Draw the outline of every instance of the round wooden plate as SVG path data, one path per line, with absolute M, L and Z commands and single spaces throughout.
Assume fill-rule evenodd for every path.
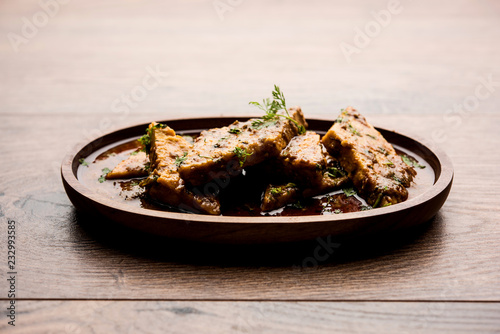
M 453 181 L 453 168 L 450 160 L 446 154 L 438 148 L 422 139 L 417 140 L 382 128 L 376 127 L 388 141 L 423 158 L 433 170 L 435 178 L 434 184 L 417 196 L 399 204 L 371 210 L 333 215 L 259 217 L 215 216 L 151 210 L 132 206 L 125 203 L 111 200 L 82 184 L 77 177 L 77 171 L 80 165 L 79 160 L 86 157 L 103 147 L 125 139 L 139 136 L 143 134 L 149 123 L 143 123 L 113 131 L 90 142 L 79 146 L 65 157 L 61 169 L 62 178 L 65 189 L 71 201 L 77 209 L 104 216 L 111 220 L 129 227 L 162 236 L 207 242 L 241 244 L 285 242 L 308 240 L 323 236 L 365 236 L 372 233 L 389 231 L 421 224 L 431 219 L 443 205 L 448 196 Z M 162 121 L 178 132 L 200 130 L 228 125 L 237 119 L 247 120 L 241 117 L 222 117 L 218 118 L 186 119 L 167 120 Z M 332 120 L 310 119 L 308 129 L 323 133 L 328 130 L 332 124 Z

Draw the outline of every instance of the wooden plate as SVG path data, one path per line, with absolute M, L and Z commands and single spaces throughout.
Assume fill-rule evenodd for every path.
M 434 181 L 426 189 L 416 196 L 396 205 L 365 211 L 332 215 L 299 216 L 285 217 L 260 217 L 214 216 L 151 210 L 132 206 L 125 203 L 113 200 L 82 184 L 77 177 L 77 172 L 80 165 L 79 160 L 108 145 L 130 138 L 141 136 L 149 123 L 144 123 L 114 131 L 78 147 L 64 158 L 61 169 L 62 178 L 65 189 L 71 201 L 77 209 L 87 212 L 104 216 L 111 220 L 129 227 L 162 236 L 208 242 L 240 244 L 285 242 L 307 240 L 322 236 L 363 236 L 377 232 L 384 232 L 417 225 L 430 220 L 444 204 L 451 188 L 453 177 L 453 168 L 450 160 L 444 152 L 425 140 L 411 138 L 398 133 L 377 127 L 386 139 L 393 144 L 420 157 L 434 174 Z M 189 132 L 228 125 L 237 119 L 247 120 L 241 117 L 224 117 L 220 118 L 188 119 L 165 120 L 160 122 L 167 124 L 178 132 L 185 131 Z M 309 129 L 322 133 L 328 130 L 334 120 L 309 119 Z

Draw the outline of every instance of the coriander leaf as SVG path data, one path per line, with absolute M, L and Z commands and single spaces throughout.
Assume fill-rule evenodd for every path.
M 421 165 L 416 161 L 417 160 L 411 159 L 405 155 L 401 155 L 402 160 L 409 166 L 412 167 L 416 167 L 422 169 L 426 167 Z
M 100 177 L 98 179 L 99 182 L 102 183 L 106 180 L 106 177 L 109 172 L 110 172 L 112 171 L 108 168 L 104 168 L 103 170 L 102 168 L 102 173 Z
M 334 167 L 329 167 L 326 172 L 327 176 L 334 178 L 342 177 L 346 175 L 346 174 L 342 169 Z
M 280 187 L 273 187 L 270 189 L 270 193 L 273 195 L 277 195 L 281 193 L 282 192 L 282 188 Z
M 382 198 L 383 194 L 381 193 L 380 193 L 377 198 L 375 202 L 372 207 L 375 208 L 378 206 Z
M 147 153 L 149 153 L 151 143 L 151 139 L 149 133 L 149 129 L 146 130 L 147 133 L 145 134 L 137 140 L 144 146 L 143 151 L 145 151 Z
M 244 149 L 237 147 L 232 151 L 239 159 L 240 168 L 241 167 L 242 167 L 246 161 L 246 158 L 254 153 L 249 153 Z
M 149 127 L 146 129 L 146 133 L 141 137 L 137 140 L 144 146 L 143 151 L 144 151 L 149 154 L 149 153 L 151 146 L 151 131 L 157 129 L 163 129 L 167 127 L 167 124 L 158 123 L 156 124 L 150 128 Z
M 189 153 L 185 152 L 184 153 L 182 157 L 177 157 L 174 163 L 178 168 L 187 158 L 187 154 Z
M 400 184 L 403 184 L 401 180 L 401 179 L 394 175 L 392 177 L 394 181 L 395 181 Z
M 389 153 L 382 147 L 378 147 L 378 151 L 383 154 L 387 156 Z
M 353 127 L 355 126 L 351 126 L 353 125 L 349 123 L 348 125 L 349 129 L 350 130 L 352 134 L 359 136 L 363 136 Z
M 262 104 L 255 102 L 249 102 L 249 104 L 256 106 L 260 109 L 264 111 L 265 113 L 261 118 L 263 121 L 259 122 L 255 121 L 252 123 L 252 127 L 259 129 L 263 127 L 264 121 L 271 121 L 272 120 L 277 121 L 281 117 L 285 118 L 293 122 L 297 126 L 299 134 L 302 134 L 306 132 L 306 130 L 304 126 L 298 123 L 298 121 L 289 116 L 288 110 L 286 106 L 286 101 L 283 93 L 277 85 L 274 85 L 274 89 L 272 93 L 273 100 L 268 98 L 263 100 Z M 287 115 L 278 114 L 279 110 L 284 110 Z
M 79 163 L 83 166 L 89 167 L 88 161 L 87 163 L 84 158 L 80 158 L 82 159 L 79 159 Z
M 352 188 L 346 188 L 342 189 L 345 195 L 348 197 L 352 196 L 356 194 L 356 191 Z
M 277 124 L 277 120 L 268 120 L 264 121 L 260 119 L 259 119 L 252 122 L 252 128 L 259 130 L 263 128 L 266 128 Z

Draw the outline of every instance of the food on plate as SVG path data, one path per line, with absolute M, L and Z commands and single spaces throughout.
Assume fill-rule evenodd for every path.
M 348 106 L 340 115 L 321 141 L 332 155 L 338 158 L 341 165 L 348 173 L 349 177 L 361 196 L 373 207 L 385 206 L 405 201 L 409 195 L 406 188 L 410 186 L 416 171 L 402 160 L 391 144 L 387 142 L 381 134 L 354 108 Z
M 148 135 L 145 144 L 149 154 L 151 172 L 146 180 L 141 182 L 142 186 L 146 187 L 148 195 L 155 200 L 173 206 L 177 206 L 189 211 L 199 211 L 210 214 L 220 215 L 220 204 L 216 197 L 208 194 L 195 193 L 186 187 L 185 181 L 180 176 L 178 172 L 178 166 L 185 158 L 192 145 L 181 136 L 176 135 L 174 130 L 165 125 L 157 123 L 151 123 L 148 129 Z
M 106 175 L 106 179 L 121 179 L 143 177 L 150 175 L 146 167 L 149 161 L 148 157 L 144 151 L 134 151 L 132 155 L 128 158 L 119 163 L 113 170 Z
M 295 183 L 289 183 L 282 185 L 274 185 L 270 184 L 266 189 L 262 198 L 262 202 L 261 207 L 262 211 L 269 211 L 278 209 L 288 204 L 295 202 L 301 198 L 301 194 L 300 190 Z
M 271 98 L 250 103 L 265 112 L 262 117 L 240 122 L 236 121 L 227 126 L 205 130 L 198 135 L 179 135 L 167 125 L 154 122 L 149 125 L 144 136 L 139 139 L 140 147 L 107 174 L 106 180 L 146 177 L 138 184 L 144 191 L 145 198 L 167 205 L 171 210 L 219 215 L 227 213 L 232 214 L 268 215 L 272 212 L 296 210 L 305 214 L 336 214 L 370 209 L 399 203 L 408 199 L 408 189 L 417 173 L 413 167 L 424 168 L 412 157 L 398 155 L 394 148 L 358 111 L 350 106 L 343 111 L 323 137 L 319 133 L 306 130 L 308 126 L 300 107 L 287 108 L 284 95 L 276 85 Z M 127 187 L 136 184 L 134 179 Z
M 185 160 L 179 165 L 179 173 L 183 179 L 195 186 L 204 184 L 215 178 L 225 178 L 237 175 L 246 167 L 252 166 L 279 155 L 291 139 L 298 134 L 299 128 L 295 122 L 302 126 L 306 125 L 300 108 L 289 108 L 290 119 L 279 116 L 272 120 L 264 121 L 260 119 L 251 119 L 245 122 L 237 121 L 226 127 L 211 129 L 202 132 L 195 141 L 193 147 L 189 150 Z
M 312 131 L 309 131 L 301 135 L 295 136 L 281 152 L 275 163 L 275 167 L 278 173 L 285 176 L 287 180 L 294 183 L 288 183 L 281 185 L 270 185 L 266 191 L 262 201 L 262 210 L 267 211 L 279 208 L 286 204 L 293 203 L 300 197 L 305 198 L 329 192 L 345 185 L 348 181 L 347 173 L 341 168 L 336 159 L 331 156 L 321 142 L 320 135 Z

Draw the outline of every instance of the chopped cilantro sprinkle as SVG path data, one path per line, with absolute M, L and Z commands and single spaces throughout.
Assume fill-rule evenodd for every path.
M 82 158 L 80 160 L 79 158 L 79 163 L 83 166 L 89 167 L 89 166 L 88 162 L 84 161 L 86 160 Z
M 187 159 L 187 154 L 189 153 L 185 152 L 184 153 L 182 157 L 177 157 L 175 160 L 174 164 L 178 167 Z

